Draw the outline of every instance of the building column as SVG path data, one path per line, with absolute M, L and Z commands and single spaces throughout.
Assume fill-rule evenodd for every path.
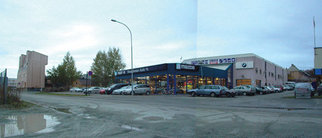
M 197 83 L 196 81 L 197 85 L 197 88 L 199 88 L 199 76 L 197 76 Z
M 167 89 L 166 89 L 168 93 L 169 91 L 169 74 L 167 74 Z
M 188 89 L 188 85 L 187 87 L 188 83 L 188 79 L 187 75 L 185 76 L 186 82 L 186 90 L 184 94 L 186 94 Z
M 176 95 L 176 74 L 173 74 L 174 78 L 173 77 L 174 82 L 173 86 L 174 84 L 174 95 Z

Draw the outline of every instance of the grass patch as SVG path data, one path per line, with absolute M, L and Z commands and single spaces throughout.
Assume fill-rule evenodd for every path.
M 34 94 L 46 95 L 50 95 L 63 96 L 84 96 L 86 95 L 76 94 L 61 94 L 57 93 L 43 92 L 38 92 Z
M 322 99 L 322 96 L 313 96 L 312 99 Z M 286 97 L 282 97 L 284 98 L 295 99 L 295 96 L 284 96 Z
M 13 102 L 8 104 L 2 105 L 4 104 L 0 105 L 0 108 L 15 109 L 20 109 L 29 108 L 35 105 L 35 104 L 29 102 L 23 101 L 22 100 L 18 102 Z
M 8 92 L 7 98 L 6 100 L 6 104 L 1 104 L 0 107 L 2 108 L 15 109 L 19 109 L 28 108 L 32 106 L 34 106 L 34 104 L 21 100 L 20 95 L 20 93 L 15 91 L 10 91 L 12 92 Z
M 286 96 L 281 98 L 289 98 L 290 99 L 295 98 L 295 96 Z

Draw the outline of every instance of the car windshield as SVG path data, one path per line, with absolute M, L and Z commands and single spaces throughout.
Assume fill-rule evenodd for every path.
M 202 85 L 198 88 L 201 89 L 206 89 L 206 85 Z
M 114 84 L 109 87 L 111 88 L 113 88 L 118 85 L 116 84 Z
M 132 87 L 130 86 L 125 86 L 120 89 L 130 89 Z

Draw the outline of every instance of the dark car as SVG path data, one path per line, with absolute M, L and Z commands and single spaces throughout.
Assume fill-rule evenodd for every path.
M 261 95 L 269 93 L 269 90 L 267 88 L 263 87 L 256 87 L 256 94 Z
M 116 84 L 111 85 L 108 89 L 105 90 L 106 95 L 107 94 L 112 94 L 114 90 L 122 88 L 122 87 L 130 85 L 131 84 L 125 83 L 118 83 Z
M 321 96 L 322 94 L 322 82 L 317 88 L 318 97 L 319 96 Z

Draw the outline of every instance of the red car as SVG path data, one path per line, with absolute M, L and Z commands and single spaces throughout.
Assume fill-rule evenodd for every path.
M 107 94 L 105 92 L 107 88 L 104 88 L 99 90 L 99 94 Z

